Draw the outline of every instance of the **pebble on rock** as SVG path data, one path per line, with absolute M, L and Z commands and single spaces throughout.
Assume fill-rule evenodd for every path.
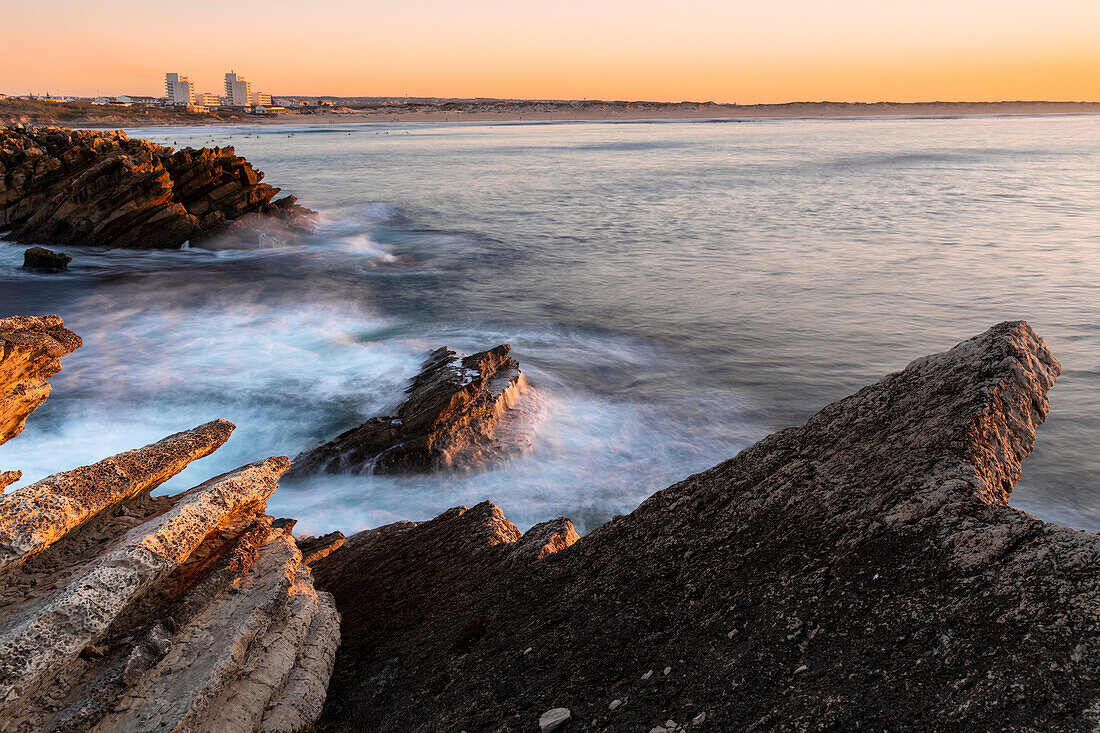
M 705 722 L 706 718 L 706 712 L 702 712 L 694 717 L 691 722 L 692 725 L 700 725 Z
M 565 708 L 554 708 L 542 714 L 539 719 L 539 727 L 540 733 L 549 733 L 560 729 L 571 717 L 571 713 L 569 709 Z
M 618 708 L 623 702 L 619 699 L 615 699 L 610 703 L 609 708 L 610 710 L 614 710 Z
M 643 674 L 641 678 L 643 681 L 647 680 L 651 678 L 653 674 L 653 670 L 650 670 Z

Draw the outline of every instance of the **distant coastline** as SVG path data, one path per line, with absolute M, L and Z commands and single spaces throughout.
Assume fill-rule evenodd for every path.
M 954 117 L 984 115 L 1100 114 L 1100 102 L 1047 102 L 1043 101 L 871 103 L 833 102 L 800 102 L 746 105 L 686 102 L 677 103 L 582 100 L 578 101 L 468 100 L 357 105 L 351 100 L 337 100 L 333 106 L 315 107 L 304 113 L 296 110 L 260 115 L 219 110 L 208 114 L 178 111 L 169 107 L 116 107 L 67 102 L 59 103 L 9 98 L 0 100 L 0 124 L 58 124 L 67 126 L 120 127 L 171 125 L 280 124 L 319 122 L 366 123 L 416 122 L 631 121 L 689 119 L 768 119 L 883 117 Z

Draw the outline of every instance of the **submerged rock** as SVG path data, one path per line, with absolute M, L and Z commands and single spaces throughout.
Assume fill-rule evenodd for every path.
M 295 458 L 289 477 L 298 478 L 320 472 L 393 473 L 424 472 L 448 468 L 469 468 L 511 448 L 495 438 L 499 421 L 527 390 L 528 386 L 516 360 L 509 356 L 511 346 L 501 345 L 492 349 L 461 358 L 456 352 L 445 347 L 432 352 L 407 390 L 408 398 L 398 407 L 396 416 L 376 417 Z
M 56 252 L 40 247 L 32 247 L 25 250 L 23 268 L 56 271 L 67 269 L 72 257 L 60 252 Z
M 15 241 L 131 248 L 176 248 L 189 240 L 195 243 L 236 226 L 251 216 L 301 229 L 311 227 L 314 212 L 296 204 L 293 197 L 273 200 L 279 190 L 262 182 L 263 175 L 230 147 L 174 150 L 143 140 L 130 139 L 123 131 L 97 131 L 16 125 L 0 129 L 0 230 L 11 229 L 9 237 Z
M 655 494 L 631 514 L 615 518 L 578 541 L 559 530 L 549 542 L 542 526 L 521 535 L 493 504 L 454 509 L 428 522 L 392 525 L 350 537 L 344 547 L 313 565 L 318 587 L 332 591 L 343 616 L 342 637 L 322 724 L 326 730 L 535 730 L 543 713 L 567 701 L 577 729 L 648 730 L 669 717 L 714 729 L 1093 729 L 1098 723 L 1095 682 L 1100 676 L 1100 537 L 1045 522 L 1006 505 L 1048 407 L 1047 394 L 1061 368 L 1027 323 L 1004 323 L 946 352 L 923 358 L 823 410 L 805 424 L 767 437 L 736 457 Z M 639 670 L 662 668 L 675 660 L 675 673 L 639 680 Z M 526 537 L 549 552 L 522 549 Z M 609 698 L 631 702 L 610 711 Z

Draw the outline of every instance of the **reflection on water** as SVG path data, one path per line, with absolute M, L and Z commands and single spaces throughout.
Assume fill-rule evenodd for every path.
M 240 425 L 227 446 L 170 483 L 175 490 L 259 456 L 294 453 L 394 405 L 425 351 L 446 344 L 469 352 L 508 342 L 547 406 L 532 449 L 483 472 L 434 477 L 329 477 L 282 488 L 271 502 L 272 511 L 301 518 L 303 530 L 354 529 L 400 519 L 425 519 L 450 506 L 492 498 L 521 526 L 566 513 L 587 529 L 674 481 L 726 458 L 773 429 L 803 421 L 821 406 L 929 351 L 940 350 L 1005 318 L 1027 318 L 1047 340 L 1066 369 L 1013 503 L 1044 517 L 1099 529 L 1100 335 L 1096 320 L 1100 253 L 1100 118 L 1022 118 L 626 124 L 424 125 L 163 129 L 134 133 L 172 145 L 233 144 L 278 184 L 324 214 L 318 233 L 253 250 L 142 252 L 73 250 L 72 272 L 56 276 L 21 272 L 21 247 L 0 244 L 0 288 L 6 313 L 59 312 L 86 345 L 66 359 L 52 396 L 17 440 L 0 448 L 0 466 L 23 468 L 27 481 L 150 441 L 220 415 Z

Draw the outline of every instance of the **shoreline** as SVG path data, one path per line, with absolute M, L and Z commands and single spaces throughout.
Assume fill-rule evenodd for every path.
M 359 108 L 326 108 L 306 114 L 291 111 L 272 115 L 237 114 L 229 117 L 195 115 L 183 117 L 167 109 L 155 108 L 144 110 L 142 115 L 106 114 L 101 116 L 50 114 L 39 112 L 16 114 L 0 109 L 0 122 L 7 124 L 56 125 L 94 129 L 103 129 L 189 126 L 246 126 L 332 124 L 470 123 L 631 122 L 737 122 L 765 120 L 950 119 L 973 117 L 1072 116 L 1100 115 L 1100 102 L 1030 102 L 834 103 L 823 102 L 756 105 L 721 105 L 709 103 L 660 104 L 656 103 L 600 102 L 569 103 L 513 102 L 479 103 L 416 104 Z

